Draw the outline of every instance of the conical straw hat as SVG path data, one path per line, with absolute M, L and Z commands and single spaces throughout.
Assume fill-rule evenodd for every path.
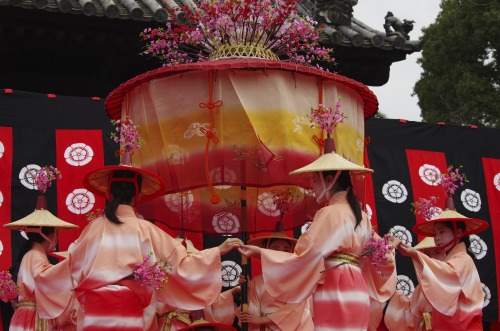
M 308 173 L 327 171 L 342 170 L 349 171 L 353 175 L 361 175 L 368 174 L 373 172 L 373 170 L 356 164 L 344 158 L 335 152 L 330 152 L 322 155 L 317 159 L 311 163 L 303 167 L 293 171 L 288 174 L 293 175 L 300 175 Z
M 55 216 L 47 210 L 42 209 L 38 209 L 33 212 L 27 216 L 17 221 L 3 225 L 3 227 L 13 230 L 20 230 L 24 229 L 28 227 L 52 227 L 60 229 L 67 229 L 78 228 L 78 225 L 63 221 Z
M 258 246 L 263 248 L 267 248 L 269 241 L 273 239 L 282 239 L 290 242 L 292 252 L 294 248 L 297 241 L 297 239 L 290 237 L 286 235 L 282 232 L 273 232 L 272 234 L 264 236 L 253 238 L 247 241 L 248 246 L 249 245 L 253 245 Z
M 429 220 L 416 225 L 413 227 L 413 231 L 420 235 L 434 237 L 433 228 L 434 224 L 438 222 L 454 222 L 461 221 L 465 223 L 466 227 L 465 235 L 469 235 L 478 233 L 488 228 L 488 223 L 482 220 L 477 219 L 469 218 L 459 213 L 455 210 L 449 210 L 447 209 L 437 216 Z
M 20 230 L 24 229 L 28 227 L 52 227 L 60 229 L 67 229 L 78 228 L 79 226 L 62 220 L 58 218 L 51 213 L 47 209 L 46 196 L 38 196 L 37 203 L 35 211 L 20 220 L 3 225 L 3 227 L 13 230 Z
M 415 246 L 413 247 L 417 250 L 424 250 L 432 248 L 436 248 L 436 245 L 433 237 L 426 237 L 422 240 Z

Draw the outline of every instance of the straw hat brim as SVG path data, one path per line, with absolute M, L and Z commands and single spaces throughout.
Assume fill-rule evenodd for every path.
M 139 173 L 142 177 L 141 194 L 139 201 L 140 202 L 148 201 L 164 195 L 166 188 L 166 184 L 162 178 L 151 172 L 135 167 L 123 165 L 116 165 L 112 166 L 105 166 L 91 171 L 84 176 L 83 180 L 83 184 L 86 189 L 99 196 L 106 198 L 111 174 L 116 171 L 123 170 L 135 172 Z
M 297 239 L 288 236 L 283 233 L 277 232 L 275 232 L 269 235 L 253 238 L 247 241 L 248 246 L 249 245 L 253 245 L 258 246 L 263 248 L 267 248 L 266 246 L 269 240 L 274 239 L 281 239 L 289 241 L 291 245 L 292 251 L 295 246 Z
M 36 209 L 34 212 L 21 219 L 17 221 L 2 225 L 4 227 L 13 230 L 20 230 L 24 229 L 28 227 L 52 227 L 60 229 L 71 229 L 78 228 L 79 226 L 62 220 L 53 215 L 50 211 L 43 209 Z
M 288 174 L 293 175 L 300 175 L 317 172 L 338 170 L 349 171 L 353 175 L 363 175 L 368 174 L 373 172 L 373 170 L 356 164 L 346 159 L 335 152 L 327 153 L 322 155 L 317 159 L 311 163 L 303 167 L 293 171 Z
M 195 321 L 189 326 L 178 330 L 181 331 L 195 331 L 199 328 L 206 327 L 213 327 L 215 331 L 235 331 L 237 330 L 233 327 L 225 324 L 218 323 L 214 323 L 203 321 L 205 322 L 199 322 Z
M 424 236 L 434 236 L 433 229 L 434 224 L 440 222 L 455 222 L 460 221 L 465 223 L 466 227 L 466 235 L 476 234 L 483 231 L 489 227 L 488 223 L 482 220 L 471 218 L 466 217 L 454 210 L 444 210 L 441 214 L 434 218 L 416 225 L 413 227 L 413 231 L 418 234 Z
M 424 250 L 434 248 L 436 248 L 436 245 L 433 237 L 425 237 L 424 239 L 419 242 L 415 247 L 414 245 L 414 249 L 419 250 Z

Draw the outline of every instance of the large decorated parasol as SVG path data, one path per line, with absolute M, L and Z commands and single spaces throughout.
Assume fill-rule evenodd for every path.
M 311 127 L 308 115 L 319 104 L 334 105 L 341 96 L 343 112 L 348 116 L 333 132 L 337 153 L 358 164 L 363 164 L 364 138 L 364 119 L 373 115 L 377 109 L 377 99 L 365 85 L 343 76 L 304 66 L 277 61 L 256 59 L 228 59 L 166 67 L 145 73 L 122 84 L 107 97 L 105 106 L 110 118 L 117 119 L 132 118 L 139 127 L 142 138 L 148 143 L 134 155 L 134 165 L 160 175 L 167 184 L 165 196 L 140 205 L 138 210 L 145 218 L 164 221 L 170 228 L 216 234 L 237 234 L 244 230 L 248 232 L 273 231 L 281 216 L 272 199 L 273 191 L 284 186 L 308 188 L 310 179 L 288 175 L 291 171 L 311 162 L 320 155 L 325 135 L 320 128 Z M 315 199 L 309 196 L 306 189 L 298 190 L 296 208 L 282 217 L 285 231 L 300 226 L 314 213 Z M 246 215 L 241 214 L 242 195 L 246 203 Z M 244 227 L 242 221 L 245 215 L 247 220 Z

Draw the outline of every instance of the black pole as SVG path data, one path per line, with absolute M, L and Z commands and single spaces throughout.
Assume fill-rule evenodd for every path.
M 242 270 L 242 274 L 245 280 L 241 285 L 241 304 L 242 306 L 241 311 L 245 313 L 248 309 L 248 276 L 251 272 L 250 265 L 250 259 L 249 259 L 243 255 L 241 256 Z M 246 198 L 246 187 L 241 185 L 241 209 L 242 231 L 241 238 L 244 244 L 246 244 L 248 240 L 247 223 Z M 244 322 L 246 323 L 241 323 L 242 331 L 248 331 L 248 323 Z

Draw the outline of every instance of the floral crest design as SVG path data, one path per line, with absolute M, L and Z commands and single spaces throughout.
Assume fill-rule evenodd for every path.
M 332 134 L 336 126 L 341 123 L 346 119 L 347 119 L 347 115 L 341 110 L 341 100 L 340 96 L 337 102 L 336 101 L 335 109 L 330 108 L 325 106 L 324 104 L 320 104 L 317 108 L 311 108 L 311 112 L 309 120 L 311 127 L 316 127 L 326 131 L 328 138 Z
M 154 257 L 154 253 L 150 252 L 148 256 L 145 257 L 143 262 L 139 264 L 136 264 L 136 269 L 133 273 L 133 279 L 139 282 L 143 285 L 151 287 L 156 290 L 162 290 L 168 281 L 168 274 L 172 271 L 171 267 L 167 265 L 167 263 L 162 261 L 161 259 L 157 261 Z
M 115 126 L 115 132 L 111 132 L 111 138 L 117 143 L 121 144 L 121 149 L 132 152 L 135 150 L 140 149 L 144 142 L 139 133 L 139 126 L 135 125 L 131 119 L 126 119 L 125 121 L 117 120 L 111 120 L 111 124 Z
M 19 287 L 15 284 L 12 278 L 12 275 L 7 271 L 0 271 L 0 299 L 4 302 L 14 302 L 15 300 L 18 296 L 19 295 L 20 291 Z
M 28 173 L 32 176 L 36 189 L 43 194 L 52 185 L 52 181 L 54 181 L 57 179 L 61 179 L 62 175 L 60 171 L 56 168 L 52 166 L 43 166 L 39 170 Z
M 271 194 L 272 198 L 272 202 L 276 209 L 280 211 L 280 215 L 282 218 L 284 214 L 297 203 L 298 195 L 295 189 L 289 186 L 284 186 L 272 191 Z
M 303 18 L 299 16 L 296 9 L 299 0 L 201 0 L 196 9 L 184 7 L 179 10 L 186 11 L 184 16 L 186 24 L 176 21 L 172 23 L 168 22 L 164 28 L 148 28 L 141 33 L 141 37 L 146 43 L 142 54 L 160 59 L 164 66 L 170 66 L 194 62 L 200 62 L 222 58 L 243 57 L 254 57 L 288 61 L 299 64 L 312 66 L 314 62 L 319 61 L 333 62 L 330 49 L 319 46 L 320 29 L 316 28 L 317 23 L 309 17 Z

